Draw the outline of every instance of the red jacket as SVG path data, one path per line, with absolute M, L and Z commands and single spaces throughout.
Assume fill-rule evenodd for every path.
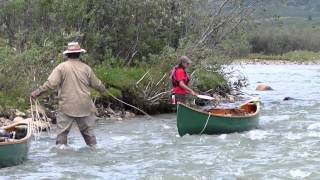
M 190 80 L 189 77 L 184 68 L 178 67 L 177 66 L 172 70 L 171 77 L 173 89 L 172 87 L 172 93 L 182 95 L 188 94 L 189 92 L 181 87 L 180 88 L 179 82 L 182 81 L 187 85 L 188 85 Z

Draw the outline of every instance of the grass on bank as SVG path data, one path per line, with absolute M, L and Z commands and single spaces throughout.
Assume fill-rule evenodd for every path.
M 18 97 L 17 95 L 13 94 L 5 93 L 0 91 L 0 116 L 4 115 L 10 111 L 12 109 L 17 109 L 22 111 L 26 111 L 27 110 L 29 106 L 28 103 L 27 98 Z
M 100 67 L 96 69 L 97 75 L 102 81 L 111 91 L 115 93 L 116 96 L 121 97 L 121 94 L 125 92 L 133 92 L 141 89 L 137 87 L 137 82 L 144 76 L 148 69 L 140 67 L 122 68 L 118 68 Z M 209 89 L 214 89 L 218 87 L 227 87 L 227 81 L 221 74 L 214 72 L 210 72 L 203 70 L 197 70 L 192 77 L 192 86 L 196 89 L 201 91 L 205 91 Z M 171 86 L 171 82 L 168 76 L 162 81 L 164 86 L 157 86 L 163 91 L 170 90 Z M 156 78 L 154 84 L 158 82 L 161 78 L 164 72 L 159 72 L 154 69 L 151 69 L 150 72 Z M 148 81 L 146 82 L 141 82 L 142 87 L 146 87 Z

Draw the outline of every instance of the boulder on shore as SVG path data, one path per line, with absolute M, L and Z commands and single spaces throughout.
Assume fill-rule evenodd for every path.
M 12 124 L 12 121 L 8 119 L 1 117 L 0 118 L 0 128 L 2 126 L 6 126 Z
M 273 89 L 273 88 L 267 85 L 263 84 L 259 84 L 256 88 L 256 91 L 272 91 Z
M 25 120 L 25 119 L 21 117 L 17 117 L 15 118 L 14 118 L 13 122 L 20 122 Z

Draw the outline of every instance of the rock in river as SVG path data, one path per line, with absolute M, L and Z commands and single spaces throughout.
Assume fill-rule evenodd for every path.
M 256 91 L 272 91 L 273 89 L 273 88 L 267 85 L 263 84 L 259 84 L 256 88 Z
M 286 97 L 282 100 L 285 101 L 297 100 L 294 98 L 290 97 Z

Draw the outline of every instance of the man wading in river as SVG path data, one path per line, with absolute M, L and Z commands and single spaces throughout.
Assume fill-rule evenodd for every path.
M 90 87 L 91 87 L 101 92 L 105 92 L 105 87 L 102 83 L 96 76 L 91 68 L 87 65 L 80 61 L 80 53 L 85 53 L 86 51 L 80 47 L 80 45 L 76 42 L 72 42 L 68 44 L 68 49 L 62 53 L 67 56 L 67 61 L 64 62 L 58 65 L 53 71 L 46 82 L 38 89 L 32 92 L 31 96 L 34 98 L 49 90 L 58 89 L 59 107 L 57 118 L 58 133 L 56 141 L 56 145 L 67 145 L 67 137 L 73 123 L 76 122 L 87 145 L 93 147 L 96 145 L 96 138 L 94 134 L 93 128 L 95 124 L 96 118 L 95 114 L 96 110 L 95 106 L 90 97 Z
M 180 59 L 180 63 L 176 66 L 173 69 L 171 73 L 171 79 L 173 88 L 172 89 L 172 104 L 176 104 L 176 102 L 180 102 L 185 103 L 187 99 L 187 96 L 189 93 L 193 95 L 193 96 L 197 96 L 198 94 L 189 87 L 188 86 L 190 80 L 186 70 L 190 65 L 193 62 L 186 56 L 182 56 Z

